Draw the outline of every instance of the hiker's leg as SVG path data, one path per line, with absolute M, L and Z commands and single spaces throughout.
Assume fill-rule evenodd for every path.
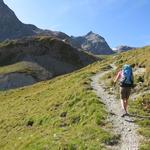
M 124 87 L 120 87 L 120 91 L 121 105 L 123 110 L 124 110 L 126 109 L 125 104 L 126 106 L 125 101 L 126 101 L 125 96 L 126 96 L 125 89 Z
M 127 114 L 128 101 L 131 91 L 131 88 L 130 87 L 126 89 L 126 93 L 125 106 L 125 110 Z
M 124 101 L 124 109 L 127 114 L 128 101 L 128 99 L 127 99 L 125 100 Z
M 121 99 L 121 103 L 122 109 L 126 111 L 126 104 L 125 99 Z

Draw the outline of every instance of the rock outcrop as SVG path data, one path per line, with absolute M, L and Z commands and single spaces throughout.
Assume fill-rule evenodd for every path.
M 46 80 L 52 78 L 53 74 L 48 71 L 42 67 L 35 63 L 29 62 L 24 62 L 26 61 L 15 64 L 4 67 L 6 69 L 0 69 L 0 90 L 5 90 L 15 88 L 21 87 L 33 84 L 40 81 Z M 11 69 L 11 68 L 15 68 L 16 69 Z M 7 68 L 7 71 L 2 71 L 5 70 L 6 70 Z
M 60 40 L 54 38 L 46 37 L 34 37 L 30 38 L 26 38 L 18 40 L 8 41 L 4 42 L 0 44 L 0 66 L 4 66 L 16 63 L 22 61 L 34 62 L 43 67 L 50 72 L 55 76 L 67 73 L 75 70 L 85 66 L 97 60 L 97 58 L 83 51 L 76 49 L 72 47 L 68 44 Z

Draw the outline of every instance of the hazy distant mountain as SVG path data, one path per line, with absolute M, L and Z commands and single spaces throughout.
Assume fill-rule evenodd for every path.
M 112 49 L 114 51 L 118 53 L 123 52 L 130 50 L 136 49 L 136 47 L 127 46 L 125 45 L 120 45 L 122 46 L 118 46 Z
M 71 40 L 71 45 L 75 46 L 73 47 L 81 48 L 90 52 L 94 54 L 113 54 L 113 51 L 112 50 L 107 43 L 104 38 L 97 34 L 92 32 L 91 30 L 89 33 L 88 33 L 84 36 L 74 37 L 72 36 L 71 38 L 72 42 Z

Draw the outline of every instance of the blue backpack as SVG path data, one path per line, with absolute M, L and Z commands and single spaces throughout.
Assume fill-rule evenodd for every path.
M 133 74 L 132 69 L 130 65 L 124 65 L 122 71 L 122 77 L 120 81 L 120 86 L 125 87 L 133 87 Z

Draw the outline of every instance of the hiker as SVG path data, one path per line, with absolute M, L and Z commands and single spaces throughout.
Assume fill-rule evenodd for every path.
M 123 117 L 127 115 L 128 115 L 127 108 L 128 104 L 128 100 L 131 92 L 131 88 L 133 87 L 133 75 L 132 68 L 131 66 L 126 64 L 126 65 L 123 66 L 122 70 L 120 70 L 117 74 L 117 75 L 114 80 L 114 83 L 116 83 L 118 79 L 120 82 L 120 89 L 121 103 L 122 107 L 124 111 L 124 112 L 121 117 Z

